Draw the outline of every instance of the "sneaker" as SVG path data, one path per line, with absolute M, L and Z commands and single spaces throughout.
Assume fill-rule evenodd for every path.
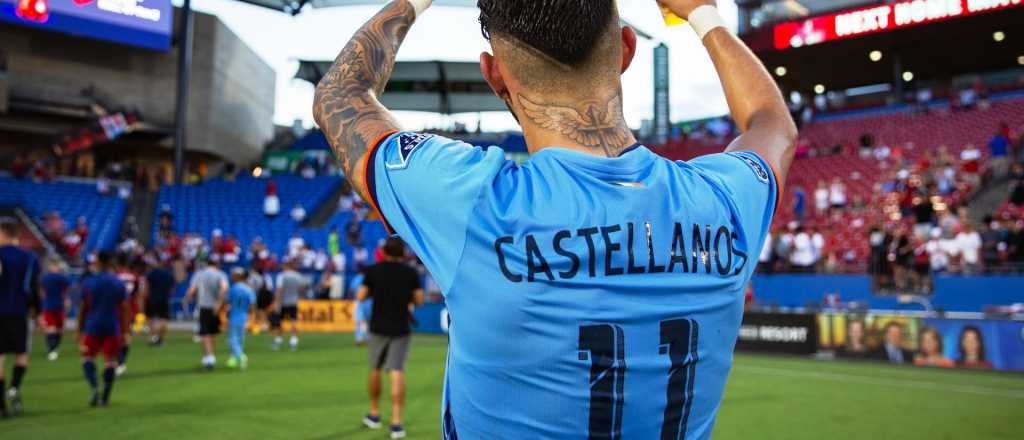
M 297 350 L 299 342 L 299 338 L 293 337 L 289 340 L 289 344 L 291 351 L 295 352 Z
M 116 366 L 115 373 L 115 377 L 120 377 L 125 374 L 127 370 L 127 366 L 123 364 Z
M 89 403 L 91 407 L 96 407 L 99 405 L 100 395 L 98 390 L 94 388 L 91 392 L 90 397 L 90 403 Z
M 363 420 L 363 423 L 367 428 L 376 430 L 381 428 L 382 424 L 379 416 L 366 415 Z
M 400 439 L 405 438 L 407 434 L 404 430 L 401 425 L 391 425 L 390 430 L 390 439 Z
M 235 369 L 239 367 L 239 359 L 233 356 L 228 359 L 228 360 L 226 364 L 227 367 L 231 369 Z
M 51 351 L 53 352 L 48 353 L 47 357 L 48 361 L 52 362 L 57 360 L 60 354 L 56 351 Z
M 23 408 L 20 393 L 17 388 L 11 388 L 8 392 L 8 396 L 10 407 L 10 416 L 16 416 L 22 413 Z
M 248 368 L 248 359 L 247 355 L 243 354 L 242 354 L 239 360 L 240 360 L 240 369 L 244 370 Z

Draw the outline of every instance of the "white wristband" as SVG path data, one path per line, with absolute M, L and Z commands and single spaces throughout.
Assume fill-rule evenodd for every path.
M 414 8 L 417 18 L 431 5 L 433 0 L 407 0 Z
M 712 30 L 719 27 L 725 27 L 727 26 L 715 7 L 710 5 L 702 5 L 692 11 L 687 19 L 690 24 L 696 32 L 701 40 Z

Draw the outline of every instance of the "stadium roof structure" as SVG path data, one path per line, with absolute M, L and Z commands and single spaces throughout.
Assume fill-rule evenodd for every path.
M 314 8 L 323 8 L 372 5 L 383 5 L 391 0 L 236 0 L 240 2 L 275 10 L 287 13 L 293 15 L 298 15 L 307 6 Z M 433 4 L 439 6 L 443 6 L 477 8 L 477 0 L 434 0 Z M 651 35 L 635 26 L 630 25 L 640 37 L 650 40 L 654 39 Z M 815 0 L 818 1 L 833 1 L 831 0 Z M 623 21 L 623 24 L 629 25 L 630 24 Z
M 393 110 L 433 112 L 443 114 L 469 113 L 507 110 L 506 104 L 496 97 L 483 77 L 478 63 L 474 62 L 417 61 L 419 62 L 398 62 L 381 98 L 384 105 Z M 300 61 L 300 66 L 295 77 L 317 85 L 332 65 L 332 61 Z
M 396 66 L 382 98 L 383 104 L 394 110 L 430 112 L 444 114 L 469 113 L 507 110 L 506 105 L 494 95 L 480 72 L 479 64 L 474 62 L 428 61 L 404 62 L 399 61 Z M 322 8 L 385 4 L 389 0 L 237 0 L 244 3 L 277 10 L 294 15 L 300 13 L 305 7 Z M 317 85 L 332 65 L 332 61 L 317 61 L 305 60 L 301 62 L 295 77 Z M 433 4 L 441 6 L 477 8 L 477 0 L 435 0 Z M 641 38 L 652 40 L 652 36 L 630 24 Z

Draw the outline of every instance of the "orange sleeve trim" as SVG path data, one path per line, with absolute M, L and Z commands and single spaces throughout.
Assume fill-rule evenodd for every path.
M 369 198 L 368 202 L 374 211 L 382 221 L 388 233 L 394 236 L 395 232 L 380 209 L 376 194 L 376 187 L 375 182 L 369 182 L 371 176 L 375 176 L 375 173 L 371 173 L 371 168 L 379 146 L 389 137 L 400 131 L 398 130 L 391 130 L 382 134 L 371 143 L 368 150 L 363 159 L 362 169 L 364 171 L 362 183 Z
M 781 206 L 783 198 L 784 193 L 783 188 L 783 182 L 778 181 L 778 175 L 773 165 L 762 157 L 762 159 L 768 166 L 771 171 L 773 180 L 775 181 L 777 195 L 775 205 L 775 209 L 773 215 L 774 219 L 779 213 Z

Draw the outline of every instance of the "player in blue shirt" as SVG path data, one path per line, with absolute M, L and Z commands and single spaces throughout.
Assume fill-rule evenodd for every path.
M 254 306 L 256 302 L 256 295 L 252 288 L 246 283 L 248 276 L 246 269 L 242 267 L 235 267 L 231 273 L 233 284 L 229 290 L 226 301 L 228 308 L 228 341 L 232 355 L 227 364 L 228 368 L 237 368 L 246 369 L 248 365 L 248 359 L 243 349 L 246 326 L 249 320 L 250 315 L 254 310 Z
M 96 273 L 83 283 L 79 311 L 80 350 L 84 375 L 91 388 L 90 405 L 95 406 L 107 406 L 115 379 L 115 372 L 122 347 L 130 330 L 131 316 L 128 293 L 123 283 L 112 271 L 113 255 L 105 251 L 99 253 L 96 258 Z M 95 357 L 100 353 L 104 354 L 105 362 L 103 376 L 104 387 L 101 394 L 98 385 Z
M 40 281 L 41 289 L 42 326 L 46 336 L 49 361 L 55 361 L 59 355 L 58 351 L 65 325 L 66 311 L 69 307 L 69 293 L 71 282 L 61 261 L 55 257 L 47 259 L 46 264 L 47 271 Z
M 482 74 L 521 124 L 532 157 L 521 166 L 507 160 L 499 148 L 482 149 L 438 136 L 404 132 L 379 101 L 404 35 L 430 0 L 395 0 L 358 31 L 317 88 L 313 113 L 356 188 L 423 260 L 444 292 L 451 319 L 442 419 L 445 439 L 654 439 L 709 438 L 722 396 L 743 311 L 744 289 L 755 268 L 793 154 L 796 130 L 780 93 L 764 66 L 724 25 L 711 0 L 665 0 L 660 3 L 693 25 L 718 69 L 734 120 L 742 134 L 724 152 L 681 163 L 666 160 L 639 144 L 623 119 L 621 78 L 637 47 L 634 31 L 620 26 L 614 0 L 480 0 L 480 22 L 494 52 L 481 55 Z
M 9 415 L 6 401 L 10 400 L 11 411 L 16 415 L 22 411 L 22 400 L 20 388 L 28 366 L 29 317 L 35 302 L 40 269 L 37 258 L 31 253 L 18 247 L 16 223 L 12 220 L 0 219 L 0 418 L 5 418 Z M 5 361 L 8 354 L 13 354 L 15 359 L 10 389 L 5 388 Z

